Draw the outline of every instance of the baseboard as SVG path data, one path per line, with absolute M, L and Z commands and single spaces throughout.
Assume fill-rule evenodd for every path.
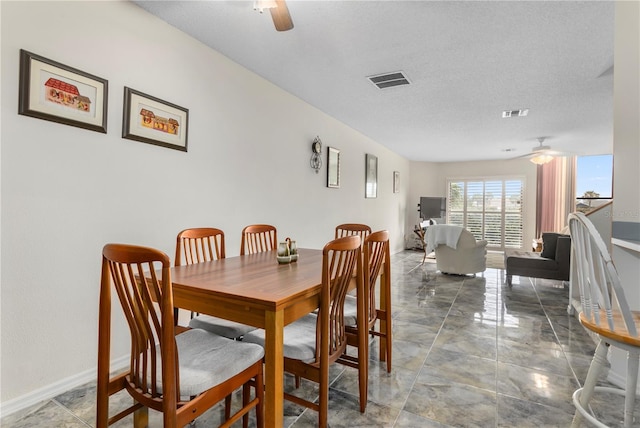
M 89 370 L 76 374 L 58 381 L 16 398 L 0 403 L 0 417 L 6 416 L 57 396 L 72 389 L 92 381 L 96 379 L 98 369 L 94 368 Z M 128 365 L 130 358 L 128 354 L 120 358 L 116 359 L 111 362 L 111 371 L 121 370 Z

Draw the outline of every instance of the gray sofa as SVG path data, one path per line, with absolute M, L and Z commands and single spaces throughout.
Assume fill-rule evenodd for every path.
M 505 254 L 506 280 L 508 285 L 512 286 L 512 276 L 514 275 L 538 278 L 563 280 L 568 282 L 570 273 L 570 263 L 571 241 L 570 236 L 557 233 L 542 233 L 543 247 L 542 252 L 529 252 L 517 250 L 506 250 Z

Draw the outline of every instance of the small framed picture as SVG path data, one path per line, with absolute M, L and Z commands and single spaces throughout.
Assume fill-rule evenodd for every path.
M 393 174 L 393 193 L 399 193 L 399 171 L 394 171 Z
M 188 140 L 188 109 L 179 106 L 133 89 L 125 87 L 124 92 L 123 123 L 122 137 L 124 138 L 186 152 Z
M 377 198 L 377 179 L 378 159 L 375 155 L 367 154 L 365 156 L 366 165 L 365 174 L 365 198 Z
M 332 188 L 340 188 L 340 151 L 337 149 L 332 147 L 328 147 L 327 177 L 327 187 Z
M 104 79 L 21 49 L 20 54 L 19 93 L 19 114 L 68 125 L 103 133 L 107 133 L 107 117 L 108 81 Z

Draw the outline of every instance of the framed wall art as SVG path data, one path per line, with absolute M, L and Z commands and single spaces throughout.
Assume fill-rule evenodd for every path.
M 377 179 L 378 159 L 375 155 L 367 154 L 365 156 L 366 165 L 365 172 L 365 198 L 377 198 Z
M 332 188 L 340 188 L 340 151 L 337 149 L 332 147 L 328 147 L 327 177 L 327 187 Z
M 393 174 L 393 193 L 399 193 L 399 171 L 394 171 Z
M 188 134 L 188 109 L 176 105 L 125 86 L 124 91 L 123 124 L 122 137 L 128 139 L 182 151 L 187 152 Z
M 104 79 L 21 49 L 20 54 L 19 89 L 19 114 L 59 123 L 91 130 L 103 133 L 107 133 L 107 117 L 108 81 Z

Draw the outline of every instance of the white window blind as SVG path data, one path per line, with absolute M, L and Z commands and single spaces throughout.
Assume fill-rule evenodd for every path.
M 521 248 L 523 239 L 522 223 L 524 183 L 523 178 L 494 178 L 489 177 L 478 179 L 448 179 L 447 184 L 448 189 L 447 206 L 447 223 L 464 227 L 472 233 L 477 240 L 488 240 L 488 248 L 500 250 L 507 248 Z

